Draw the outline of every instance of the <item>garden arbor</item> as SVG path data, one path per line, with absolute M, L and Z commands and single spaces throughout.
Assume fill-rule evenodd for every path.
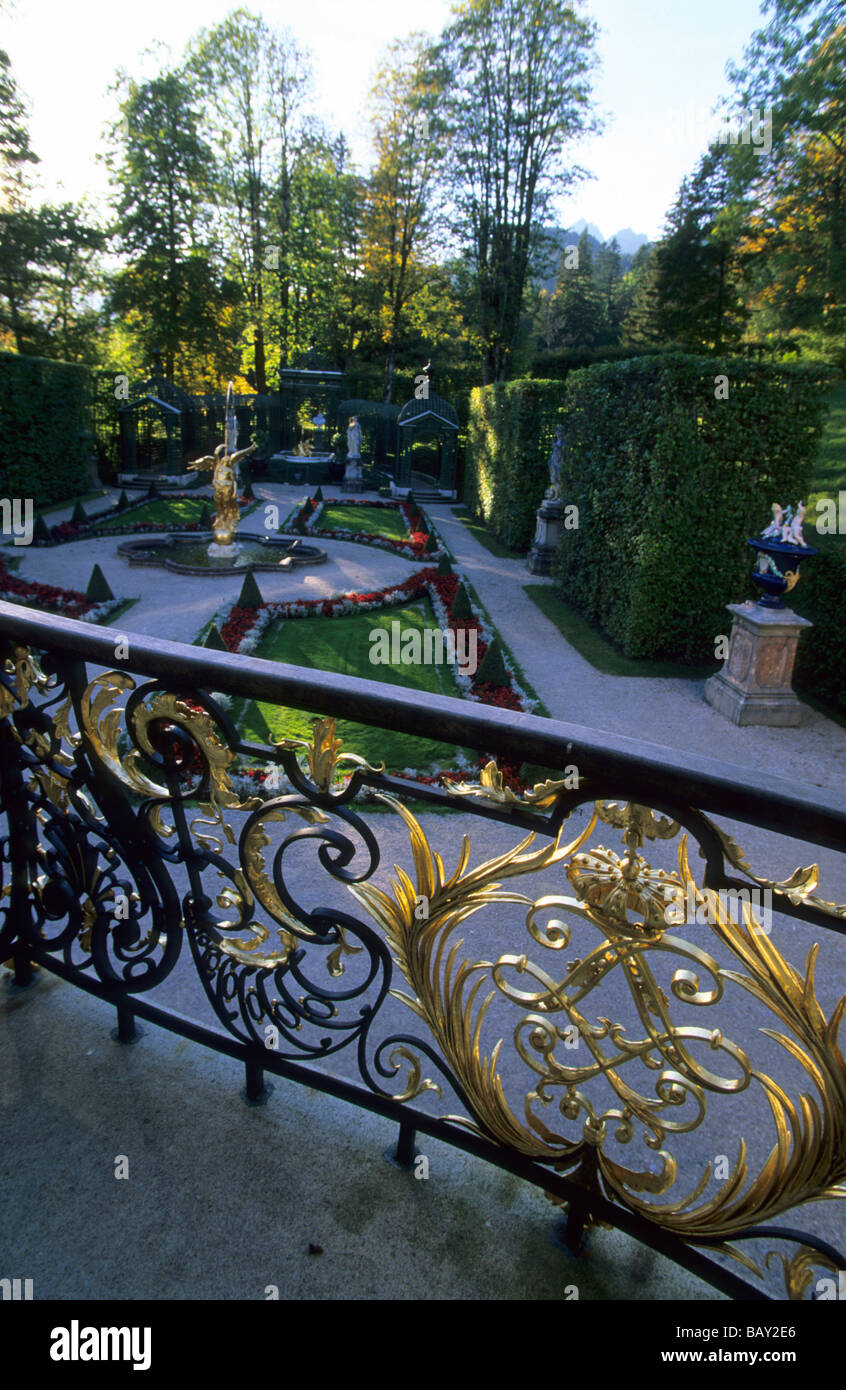
M 343 374 L 327 359 L 320 357 L 312 346 L 309 352 L 297 358 L 295 366 L 282 368 L 280 372 L 280 391 L 281 411 L 279 447 L 283 453 L 290 453 L 309 433 L 309 424 L 319 412 L 326 420 L 322 433 L 327 440 L 338 426 L 338 405 L 347 394 L 347 386 Z
M 120 456 L 120 482 L 130 484 L 137 479 L 164 478 L 175 485 L 196 481 L 195 476 L 186 475 L 186 466 L 195 445 L 195 405 L 192 397 L 164 378 L 155 376 L 133 385 L 132 398 L 119 408 Z
M 410 400 L 402 407 L 398 419 L 398 462 L 395 486 L 397 492 L 405 493 L 412 489 L 417 497 L 433 496 L 455 498 L 456 451 L 458 428 L 458 418 L 455 409 L 444 399 L 430 390 L 427 396 Z

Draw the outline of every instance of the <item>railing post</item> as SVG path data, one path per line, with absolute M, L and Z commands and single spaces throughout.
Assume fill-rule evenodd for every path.
M 265 1105 L 273 1090 L 273 1085 L 265 1082 L 263 1064 L 254 1058 L 247 1058 L 245 1062 L 246 1085 L 241 1094 L 248 1105 Z
M 17 988 L 25 988 L 34 982 L 35 975 L 32 963 L 29 957 L 29 952 L 25 950 L 19 950 L 14 952 L 13 958 L 14 962 L 14 971 L 11 983 Z
M 411 1123 L 405 1120 L 400 1120 L 399 1130 L 396 1147 L 385 1151 L 384 1156 L 392 1165 L 407 1171 L 413 1168 L 417 1152 L 414 1145 L 416 1132 Z
M 114 1041 L 125 1044 L 137 1042 L 143 1035 L 143 1030 L 137 1026 L 134 1012 L 126 1000 L 121 1000 L 116 1004 L 117 1020 L 117 1028 L 111 1031 L 111 1036 Z

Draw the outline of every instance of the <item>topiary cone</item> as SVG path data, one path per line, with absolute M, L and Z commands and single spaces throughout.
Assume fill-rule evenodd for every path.
M 112 601 L 115 597 L 99 565 L 95 563 L 86 590 L 86 601 L 96 604 Z
M 475 616 L 470 601 L 463 583 L 459 583 L 453 602 L 450 615 L 454 619 L 468 619 Z
M 87 515 L 80 501 L 76 501 L 71 518 L 72 523 L 77 524 L 85 524 L 88 519 Z
M 212 515 L 207 504 L 203 504 L 199 517 L 199 524 L 204 530 L 212 530 L 213 520 Z
M 40 512 L 36 517 L 33 528 L 33 541 L 38 542 L 49 541 L 51 538 L 50 533 L 43 516 Z
M 488 648 L 483 659 L 478 668 L 475 677 L 475 683 L 480 684 L 488 683 L 495 686 L 510 687 L 510 677 L 504 662 L 498 640 L 494 639 Z
M 448 556 L 444 553 L 439 562 L 436 571 L 436 575 L 444 577 L 452 575 L 452 568 Z
M 228 650 L 219 630 L 216 624 L 212 622 L 201 645 L 205 648 L 213 650 L 226 651 Z
M 118 500 L 117 506 L 119 510 L 125 508 L 129 505 L 129 500 L 125 491 L 126 490 L 122 490 Z
M 263 606 L 264 601 L 252 569 L 249 569 L 245 575 L 240 594 L 237 601 L 237 606 L 243 608 L 257 608 Z
M 438 551 L 439 547 L 433 533 L 429 533 L 424 548 L 424 552 L 430 554 Z
M 317 503 L 324 500 L 324 496 L 322 492 L 322 488 L 319 484 L 312 500 Z

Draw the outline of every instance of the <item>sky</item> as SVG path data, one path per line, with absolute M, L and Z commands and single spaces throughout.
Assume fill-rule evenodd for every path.
M 596 176 L 570 190 L 556 205 L 563 227 L 583 218 L 597 225 L 606 239 L 625 226 L 654 239 L 659 236 L 683 176 L 692 170 L 717 125 L 709 113 L 727 90 L 725 63 L 742 58 L 743 48 L 761 21 L 759 1 L 755 0 L 589 0 L 584 9 L 600 26 L 594 94 L 599 114 L 606 119 L 603 133 L 572 146 L 572 160 Z M 37 201 L 103 200 L 108 189 L 104 166 L 94 158 L 103 147 L 105 126 L 117 116 L 116 97 L 109 92 L 118 67 L 141 79 L 180 59 L 187 40 L 237 7 L 232 0 L 145 0 L 142 6 L 106 0 L 11 0 L 11 12 L 0 13 L 0 46 L 8 51 L 14 76 L 29 105 L 31 145 L 42 161 L 37 168 Z M 299 43 L 311 50 L 315 76 L 313 109 L 335 128 L 343 129 L 362 172 L 370 165 L 366 104 L 379 58 L 390 40 L 418 29 L 438 33 L 452 11 L 449 0 L 325 0 L 259 0 L 248 7 L 276 28 L 291 28 Z M 166 44 L 155 55 L 143 54 L 166 37 Z

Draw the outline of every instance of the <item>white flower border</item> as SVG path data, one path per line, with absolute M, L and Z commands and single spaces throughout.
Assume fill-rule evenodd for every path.
M 434 534 L 438 543 L 438 550 L 427 552 L 425 556 L 418 555 L 411 547 L 400 542 L 392 544 L 386 538 L 345 528 L 333 528 L 325 532 L 317 525 L 328 505 L 351 506 L 372 506 L 371 501 L 343 498 L 323 498 L 305 523 L 304 528 L 307 532 L 330 539 L 342 539 L 383 549 L 388 552 L 427 565 L 449 553 L 443 539 L 428 514 L 419 508 L 427 523 L 428 534 Z M 282 529 L 287 530 L 302 509 L 305 500 L 289 514 Z M 389 509 L 402 511 L 405 503 L 400 500 Z
M 395 593 L 402 585 L 386 586 L 391 592 L 381 591 L 376 600 L 363 603 L 352 602 L 356 595 L 349 591 L 319 599 L 270 602 L 264 605 L 256 621 L 238 645 L 237 654 L 248 655 L 254 652 L 260 639 L 272 622 L 287 618 L 329 618 L 396 607 L 406 601 L 414 602 L 416 598 Z M 503 650 L 503 661 L 509 676 L 511 688 L 521 701 L 522 712 L 533 713 L 541 701 L 528 693 L 517 680 L 512 663 Z M 484 641 L 489 645 L 498 636 L 486 610 L 467 592 Z M 449 626 L 447 611 L 434 583 L 427 580 L 425 587 L 439 626 L 445 632 Z M 463 698 L 478 703 L 485 703 L 472 689 L 472 678 L 461 670 L 457 661 L 451 664 L 452 673 Z M 215 624 L 221 631 L 237 602 L 227 602 L 218 607 L 208 625 Z M 232 781 L 245 795 L 251 790 L 254 795 L 260 794 L 262 785 L 243 775 L 237 775 Z M 457 752 L 456 766 L 462 770 L 475 771 L 476 765 Z M 233 697 L 222 694 L 217 697 L 217 702 L 224 710 L 232 707 Z M 465 573 L 453 565 L 453 574 L 466 586 L 469 582 Z M 329 601 L 335 605 L 333 614 L 324 614 L 319 606 Z M 405 769 L 404 773 L 412 777 L 420 776 L 414 769 Z M 272 795 L 283 794 L 275 790 Z
M 83 622 L 100 623 L 128 601 L 125 597 L 119 597 L 95 605 L 80 616 L 77 620 Z M 17 593 L 0 590 L 0 599 L 7 602 L 30 608 L 34 608 L 41 612 L 49 612 L 50 610 L 39 607 L 36 602 L 28 602 L 27 597 Z M 65 612 L 59 609 L 54 616 L 66 616 Z

